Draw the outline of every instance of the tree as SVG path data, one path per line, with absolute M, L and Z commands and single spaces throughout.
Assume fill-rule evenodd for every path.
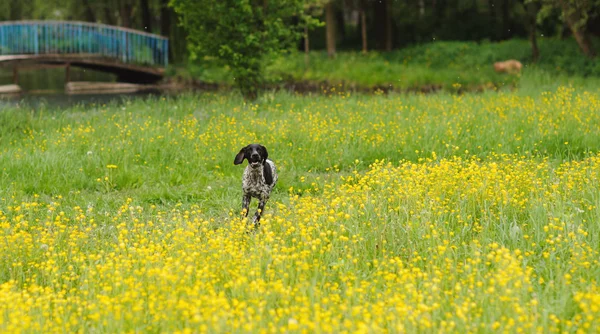
M 96 16 L 92 7 L 89 1 L 90 0 L 83 0 L 83 4 L 85 8 L 84 11 L 85 12 L 84 16 L 88 22 L 96 22 Z
M 170 9 L 169 4 L 169 0 L 160 0 L 160 18 L 161 22 L 160 33 L 164 36 L 170 36 L 171 30 L 171 16 L 172 12 Z
M 510 14 L 511 10 L 510 6 L 511 4 L 509 0 L 504 0 L 500 2 L 501 4 L 501 19 L 502 25 L 501 24 L 502 29 L 500 37 L 504 40 L 509 39 L 513 34 L 514 29 L 511 29 L 511 25 Z
M 500 39 L 499 32 L 498 34 L 497 14 L 496 16 L 497 9 L 494 0 L 488 0 L 487 3 L 488 3 L 489 15 L 489 25 L 491 26 L 492 30 L 494 33 L 494 40 Z
M 587 22 L 592 9 L 591 4 L 592 2 L 596 2 L 596 7 L 600 5 L 600 1 L 596 1 L 558 0 L 563 13 L 563 18 L 572 32 L 580 48 L 585 55 L 590 58 L 594 58 L 596 54 L 589 35 L 586 28 Z
M 304 29 L 303 38 L 303 44 L 305 55 L 305 68 L 308 68 L 309 64 L 309 53 L 310 49 L 309 32 L 310 28 L 320 26 L 323 24 L 317 17 L 321 16 L 323 12 L 323 9 L 328 0 L 304 0 L 304 10 L 301 19 L 301 23 Z
M 539 10 L 539 4 L 532 1 L 525 0 L 524 4 L 526 15 L 527 25 L 529 32 L 529 39 L 531 44 L 532 52 L 532 59 L 534 63 L 538 61 L 540 54 L 537 42 L 537 17 Z
M 142 17 L 142 22 L 144 30 L 149 31 L 147 32 L 152 32 L 152 17 L 148 0 L 140 0 L 141 13 Z
M 116 25 L 117 23 L 116 19 L 117 15 L 115 15 L 115 6 L 110 5 L 108 4 L 104 4 L 103 8 L 104 16 L 104 23 L 111 25 Z
M 234 75 L 236 84 L 246 99 L 255 99 L 264 80 L 264 65 L 273 55 L 286 51 L 293 47 L 301 35 L 303 27 L 297 24 L 291 25 L 292 18 L 300 16 L 304 9 L 302 0 L 172 0 L 171 4 L 180 17 L 181 23 L 188 31 L 188 40 L 192 57 L 196 58 L 204 56 L 214 57 L 230 67 Z
M 393 40 L 391 8 L 391 0 L 383 0 L 374 2 L 375 22 L 376 34 L 379 38 L 378 43 L 378 49 L 386 51 L 391 51 L 393 46 Z
M 121 26 L 130 28 L 131 26 L 132 28 L 132 21 L 131 23 L 134 5 L 128 0 L 119 0 L 119 7 L 121 22 Z
M 366 16 L 366 10 L 367 6 L 366 4 L 366 0 L 360 0 L 359 8 L 360 22 L 361 29 L 362 51 L 365 55 L 368 51 L 367 27 Z
M 326 36 L 326 44 L 328 56 L 331 58 L 335 57 L 336 49 L 336 29 L 335 12 L 333 0 L 328 2 L 325 6 Z
M 385 50 L 388 51 L 392 51 L 393 45 L 393 36 L 392 21 L 392 17 L 391 0 L 386 0 L 388 1 L 384 1 L 385 5 Z
M 596 52 L 594 48 L 587 28 L 587 24 L 590 19 L 598 16 L 600 9 L 600 0 L 540 0 L 542 5 L 538 15 L 538 20 L 544 20 L 549 16 L 553 9 L 559 9 L 562 13 L 562 18 L 571 31 L 581 50 L 587 57 L 592 58 L 596 57 Z

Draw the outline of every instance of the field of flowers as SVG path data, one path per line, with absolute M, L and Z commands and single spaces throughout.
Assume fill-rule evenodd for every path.
M 20 106 L 0 111 L 0 332 L 405 332 L 600 332 L 600 92 L 564 88 L 529 96 L 516 93 L 488 93 L 473 95 L 351 95 L 343 93 L 303 97 L 278 93 L 265 96 L 255 104 L 246 104 L 232 95 L 192 95 L 175 98 L 157 98 L 58 110 Z M 256 141 L 266 145 L 281 177 L 257 232 L 250 231 L 240 216 L 242 167 L 233 165 L 233 158 L 242 146 Z

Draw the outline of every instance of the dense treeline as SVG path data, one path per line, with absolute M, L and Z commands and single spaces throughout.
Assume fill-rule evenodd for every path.
M 519 0 L 406 0 L 402 1 L 382 0 L 305 0 L 315 9 L 310 13 L 328 24 L 310 29 L 308 45 L 303 39 L 297 48 L 327 49 L 327 36 L 330 36 L 330 53 L 337 49 L 348 50 L 366 49 L 389 50 L 413 44 L 439 40 L 488 41 L 499 41 L 514 38 L 530 38 L 535 35 L 568 37 L 574 33 L 569 26 L 569 18 L 585 34 L 584 39 L 600 35 L 599 0 L 545 0 L 541 1 Z M 0 2 L 0 20 L 47 19 L 62 19 L 104 23 L 134 28 L 168 36 L 171 40 L 174 60 L 181 61 L 186 53 L 186 32 L 178 24 L 178 19 L 168 0 L 28 0 L 24 1 L 10 0 Z M 573 7 L 565 11 L 563 4 Z M 204 1 L 196 1 L 200 7 Z
M 170 37 L 170 62 L 181 63 L 211 59 L 230 69 L 236 84 L 246 98 L 255 99 L 266 80 L 266 66 L 281 53 L 296 48 L 305 52 L 305 69 L 309 68 L 309 51 L 326 49 L 330 58 L 335 57 L 337 50 L 361 50 L 364 54 L 372 50 L 390 51 L 412 45 L 447 40 L 458 41 L 493 42 L 517 38 L 530 40 L 531 61 L 536 63 L 542 55 L 537 41 L 539 37 L 574 38 L 580 55 L 570 62 L 578 62 L 577 58 L 588 59 L 583 67 L 590 68 L 587 62 L 594 61 L 598 51 L 594 35 L 600 36 L 600 0 L 327 0 L 59 0 L 34 0 L 20 1 L 12 0 L 0 2 L 0 20 L 48 19 L 77 20 L 123 26 L 159 34 Z M 585 73 L 596 72 L 594 67 Z

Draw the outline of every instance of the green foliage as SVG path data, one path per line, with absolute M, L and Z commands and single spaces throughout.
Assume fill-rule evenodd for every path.
M 538 14 L 538 21 L 541 22 L 551 17 L 553 12 L 557 10 L 562 11 L 561 19 L 566 22 L 566 17 L 573 16 L 577 19 L 572 28 L 579 31 L 586 30 L 586 26 L 589 21 L 599 16 L 600 14 L 600 0 L 588 0 L 584 1 L 576 0 L 528 0 L 525 2 L 540 2 L 542 5 Z
M 452 42 L 434 42 L 405 48 L 388 53 L 370 52 L 367 56 L 356 52 L 340 52 L 335 59 L 329 59 L 324 52 L 311 52 L 311 68 L 306 68 L 303 54 L 294 53 L 277 57 L 265 68 L 265 80 L 273 86 L 285 81 L 315 83 L 344 84 L 361 88 L 372 88 L 376 86 L 392 86 L 398 89 L 418 90 L 427 85 L 452 90 L 457 83 L 465 90 L 482 88 L 510 86 L 542 80 L 549 83 L 552 78 L 559 76 L 600 77 L 600 63 L 582 56 L 578 50 L 576 42 L 570 39 L 540 38 L 539 43 L 541 57 L 537 64 L 532 65 L 531 52 L 529 42 L 525 40 L 512 40 L 498 43 Z M 226 68 L 209 59 L 187 64 L 184 68 L 180 68 L 175 75 L 184 77 L 192 77 L 202 81 L 212 83 L 233 84 L 233 72 Z M 525 65 L 521 78 L 494 73 L 492 66 L 493 62 L 515 58 Z
M 172 0 L 171 4 L 181 17 L 181 24 L 190 32 L 188 37 L 192 58 L 215 57 L 231 68 L 236 84 L 240 89 L 245 98 L 256 99 L 258 88 L 263 84 L 264 64 L 269 58 L 292 47 L 293 43 L 299 38 L 300 26 L 291 22 L 294 17 L 298 18 L 304 11 L 304 1 L 298 0 L 264 0 L 260 1 L 244 0 Z
M 303 0 L 303 10 L 301 14 L 302 25 L 307 28 L 316 27 L 320 27 L 326 25 L 318 18 L 323 15 L 324 7 L 330 0 Z
M 549 14 L 556 10 L 560 10 L 562 14 L 561 17 L 562 21 L 569 27 L 577 41 L 580 49 L 589 58 L 594 58 L 596 54 L 595 49 L 592 44 L 589 32 L 590 27 L 589 23 L 600 14 L 600 0 L 588 0 L 584 1 L 574 0 L 537 0 L 543 4 L 538 14 L 538 21 L 543 21 Z

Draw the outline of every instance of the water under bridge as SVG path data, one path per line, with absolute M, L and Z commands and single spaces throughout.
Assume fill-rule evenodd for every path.
M 134 83 L 152 83 L 161 79 L 168 64 L 168 39 L 161 36 L 131 29 L 95 23 L 67 21 L 9 21 L 0 23 L 0 67 L 13 68 L 13 82 L 18 84 L 18 75 L 19 69 L 33 68 L 66 67 L 66 81 L 69 82 L 69 70 L 71 66 L 113 73 L 117 75 L 118 81 Z

